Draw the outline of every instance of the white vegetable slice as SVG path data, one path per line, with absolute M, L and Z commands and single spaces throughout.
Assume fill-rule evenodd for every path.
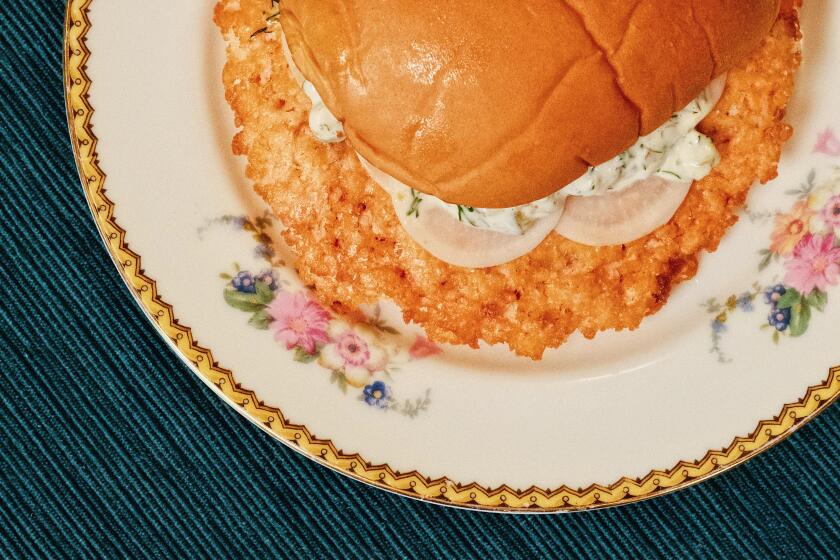
M 598 196 L 582 197 L 572 196 L 567 199 L 565 209 L 557 227 L 557 232 L 568 239 L 588 246 L 611 246 L 625 244 L 640 239 L 670 221 L 685 199 L 691 186 L 691 182 L 670 181 L 659 177 L 652 177 L 638 182 L 625 190 Z
M 537 247 L 552 231 L 557 225 L 560 213 L 536 221 L 523 235 L 512 235 L 472 227 L 464 224 L 439 207 L 430 205 L 422 209 L 417 217 L 406 215 L 411 201 L 407 205 L 399 204 L 395 201 L 395 209 L 404 228 L 414 241 L 440 260 L 459 267 L 478 269 L 491 267 L 507 263 L 527 254 Z
M 404 229 L 413 240 L 438 259 L 456 266 L 475 269 L 491 267 L 507 263 L 527 254 L 537 247 L 557 226 L 562 210 L 553 215 L 538 220 L 522 235 L 513 235 L 475 228 L 463 223 L 435 204 L 420 205 L 411 216 L 413 199 L 409 188 L 370 164 L 359 156 L 360 160 L 371 178 L 391 195 L 396 213 Z
M 302 87 L 306 79 L 294 61 L 286 38 L 285 33 L 281 33 L 281 40 L 282 50 L 290 69 L 290 73 L 294 80 Z
M 708 95 L 708 99 L 712 102 L 713 107 L 717 105 L 721 99 L 726 88 L 727 74 L 722 74 L 713 80 L 707 88 L 706 93 Z

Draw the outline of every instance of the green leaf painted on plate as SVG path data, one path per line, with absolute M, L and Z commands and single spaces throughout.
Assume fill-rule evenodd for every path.
M 348 389 L 348 384 L 345 376 L 343 372 L 337 370 L 333 370 L 331 374 L 331 382 L 337 385 L 342 392 L 342 393 L 346 394 Z
M 816 310 L 820 312 L 824 312 L 826 308 L 828 300 L 828 294 L 819 290 L 814 290 L 806 299 L 807 303 Z
M 248 323 L 251 326 L 260 330 L 268 330 L 269 326 L 273 319 L 272 318 L 265 309 L 256 312 L 251 318 Z
M 305 350 L 303 348 L 297 347 L 294 352 L 294 356 L 293 357 L 295 361 L 306 364 L 314 362 L 318 357 L 318 353 L 310 354 Z
M 243 293 L 233 289 L 229 288 L 224 291 L 224 296 L 225 302 L 232 307 L 241 311 L 251 313 L 255 313 L 265 308 L 265 305 L 258 300 L 257 294 L 253 294 Z
M 763 271 L 770 265 L 773 260 L 773 255 L 770 251 L 765 249 L 766 250 L 761 251 L 762 258 L 759 264 L 759 271 Z
M 791 309 L 790 335 L 794 337 L 802 336 L 807 331 L 811 317 L 811 308 L 804 300 L 802 303 L 794 305 Z
M 777 307 L 780 309 L 791 309 L 798 305 L 802 302 L 802 295 L 796 290 L 792 288 L 787 288 L 787 291 L 780 298 L 777 303 Z
M 255 284 L 257 301 L 262 304 L 267 305 L 271 303 L 275 298 L 275 293 L 266 282 L 259 281 Z

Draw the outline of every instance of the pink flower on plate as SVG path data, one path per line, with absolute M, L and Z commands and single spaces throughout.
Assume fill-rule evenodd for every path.
M 833 235 L 816 235 L 808 234 L 800 242 L 795 249 L 792 258 L 785 263 L 786 270 L 785 283 L 807 296 L 815 290 L 827 291 L 829 287 L 836 285 L 840 279 L 840 247 L 835 247 L 835 239 Z
M 840 234 L 840 194 L 838 194 L 829 199 L 820 214 L 827 228 L 833 230 L 836 235 Z
M 348 327 L 342 328 L 331 328 L 331 342 L 322 348 L 319 359 L 320 364 L 329 369 L 342 372 L 350 386 L 361 387 L 369 383 L 371 376 L 376 372 L 384 369 L 388 362 L 388 356 L 386 352 L 370 339 L 361 327 Z
M 829 128 L 819 134 L 817 142 L 814 149 L 814 153 L 819 153 L 835 157 L 840 155 L 840 139 L 838 139 L 833 129 Z
M 285 344 L 288 351 L 299 346 L 311 355 L 315 354 L 319 343 L 325 344 L 330 340 L 326 332 L 331 317 L 319 304 L 309 298 L 306 292 L 302 291 L 293 294 L 281 291 L 267 309 L 268 314 L 274 319 L 271 326 L 277 341 Z
M 440 347 L 423 336 L 417 336 L 416 340 L 409 349 L 409 355 L 412 360 L 419 360 L 443 353 Z
M 810 232 L 814 234 L 826 234 L 834 232 L 836 236 L 840 234 L 840 217 L 837 213 L 837 205 L 840 198 L 840 168 L 838 168 L 828 180 L 810 193 L 807 199 L 808 208 L 812 215 L 809 222 Z

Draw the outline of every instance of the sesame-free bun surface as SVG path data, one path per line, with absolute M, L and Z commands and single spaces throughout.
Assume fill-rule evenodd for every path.
M 424 0 L 282 0 L 281 23 L 296 63 L 320 93 L 328 107 L 343 123 L 352 146 L 372 164 L 405 183 L 448 202 L 486 208 L 517 206 L 545 197 L 581 176 L 588 167 L 611 159 L 688 104 L 716 76 L 731 68 L 762 43 L 779 13 L 779 0 L 456 0 L 435 3 Z

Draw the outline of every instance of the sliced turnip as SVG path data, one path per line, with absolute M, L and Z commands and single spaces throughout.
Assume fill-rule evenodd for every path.
M 487 268 L 507 263 L 527 254 L 537 247 L 557 226 L 562 210 L 552 215 L 538 220 L 522 235 L 513 235 L 472 227 L 460 221 L 435 204 L 422 204 L 413 209 L 414 198 L 410 195 L 411 189 L 391 176 L 376 168 L 360 157 L 361 162 L 373 180 L 391 195 L 396 213 L 404 229 L 413 240 L 438 259 L 453 265 L 466 268 Z
M 286 38 L 285 33 L 281 33 L 281 39 L 282 51 L 289 66 L 291 77 L 302 87 L 306 79 L 294 61 Z
M 409 206 L 395 201 L 395 209 L 404 228 L 414 241 L 440 260 L 463 268 L 487 268 L 507 263 L 527 254 L 537 247 L 552 231 L 557 225 L 560 213 L 536 221 L 523 235 L 512 235 L 472 227 L 464 224 L 439 207 L 430 205 L 423 208 L 417 217 L 407 215 Z
M 567 199 L 564 211 L 556 230 L 562 236 L 579 243 L 591 246 L 611 246 L 629 243 L 645 236 L 670 221 L 685 199 L 691 186 L 690 182 L 669 181 L 659 177 L 653 177 L 640 181 L 621 191 L 598 196 L 581 197 L 573 196 Z
M 713 80 L 707 88 L 706 90 L 706 94 L 711 102 L 713 107 L 716 106 L 722 97 L 726 87 L 727 78 L 727 74 L 722 74 Z

